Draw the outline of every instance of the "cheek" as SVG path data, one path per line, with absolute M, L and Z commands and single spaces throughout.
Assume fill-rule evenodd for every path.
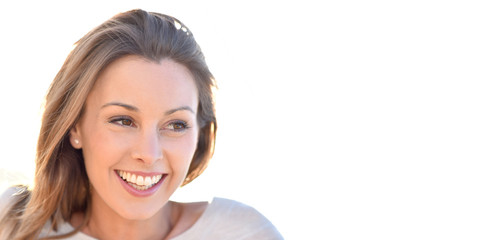
M 182 175 L 180 177 L 184 178 L 187 173 L 188 169 L 193 157 L 197 144 L 197 132 L 189 135 L 182 139 L 180 139 L 174 143 L 170 143 L 170 149 L 169 153 L 166 158 L 169 163 L 173 169 Z
M 125 142 L 127 138 L 116 138 L 109 134 L 103 134 L 103 131 L 98 131 L 100 130 L 96 129 L 83 137 L 84 143 L 82 147 L 82 151 L 87 172 L 90 177 L 94 176 L 97 172 L 109 171 L 113 165 L 119 162 L 125 156 L 122 156 L 126 153 L 125 146 L 128 146 Z

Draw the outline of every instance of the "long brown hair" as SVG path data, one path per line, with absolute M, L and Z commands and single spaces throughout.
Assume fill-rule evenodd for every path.
M 199 142 L 183 185 L 189 183 L 203 172 L 213 154 L 217 127 L 213 97 L 215 81 L 206 64 L 204 56 L 189 29 L 178 20 L 166 15 L 138 10 L 132 10 L 115 16 L 91 31 L 78 41 L 53 81 L 46 96 L 46 101 L 37 148 L 35 179 L 33 189 L 20 188 L 10 201 L 10 207 L 0 220 L 0 239 L 33 239 L 38 237 L 45 224 L 50 220 L 52 229 L 56 231 L 60 222 L 69 220 L 74 212 L 85 212 L 84 225 L 88 221 L 90 205 L 89 182 L 85 169 L 81 150 L 74 150 L 69 141 L 69 131 L 75 125 L 82 113 L 86 99 L 98 76 L 111 62 L 128 55 L 138 55 L 156 63 L 167 58 L 187 67 L 195 80 L 199 99 L 197 119 L 200 127 Z M 77 233 L 78 229 L 61 237 Z

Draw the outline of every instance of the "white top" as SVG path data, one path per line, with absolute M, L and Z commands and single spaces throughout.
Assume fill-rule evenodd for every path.
M 202 215 L 192 227 L 183 233 L 173 238 L 173 240 L 180 240 L 201 239 L 210 240 L 214 239 L 221 240 L 233 240 L 254 239 L 273 240 L 284 239 L 269 220 L 253 208 L 244 204 L 231 200 L 220 198 L 214 198 Z M 47 233 L 52 236 L 70 232 L 75 229 L 68 223 L 66 222 L 60 225 L 57 232 L 50 230 L 48 223 L 40 235 L 45 237 Z M 71 240 L 97 240 L 81 232 L 64 239 Z M 5 203 L 9 201 L 9 194 L 4 194 L 0 200 L 0 206 L 5 206 Z

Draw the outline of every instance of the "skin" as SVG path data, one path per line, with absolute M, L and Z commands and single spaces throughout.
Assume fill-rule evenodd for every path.
M 186 67 L 166 58 L 159 63 L 152 62 L 137 56 L 127 56 L 113 62 L 99 76 L 95 85 L 87 98 L 83 116 L 70 132 L 73 148 L 82 149 L 86 169 L 91 185 L 91 213 L 88 225 L 82 228 L 82 232 L 99 239 L 169 239 L 189 229 L 201 215 L 208 203 L 176 203 L 168 201 L 170 197 L 183 181 L 196 148 L 199 130 L 197 123 L 198 92 L 193 77 Z M 168 174 L 161 186 L 153 195 L 146 197 L 132 196 L 122 185 L 115 170 L 163 173 Z M 75 214 L 70 222 L 77 227 L 83 220 L 83 214 Z

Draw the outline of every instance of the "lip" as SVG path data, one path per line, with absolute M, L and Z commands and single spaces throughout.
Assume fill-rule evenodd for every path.
M 131 186 L 126 182 L 119 176 L 118 171 L 115 171 L 115 174 L 121 184 L 125 189 L 128 193 L 136 197 L 148 197 L 156 193 L 161 186 L 168 174 L 160 173 L 148 173 L 140 172 L 126 171 L 137 175 L 146 176 L 153 176 L 161 174 L 163 176 L 162 177 L 158 183 L 157 183 L 152 187 L 146 190 L 138 190 Z

